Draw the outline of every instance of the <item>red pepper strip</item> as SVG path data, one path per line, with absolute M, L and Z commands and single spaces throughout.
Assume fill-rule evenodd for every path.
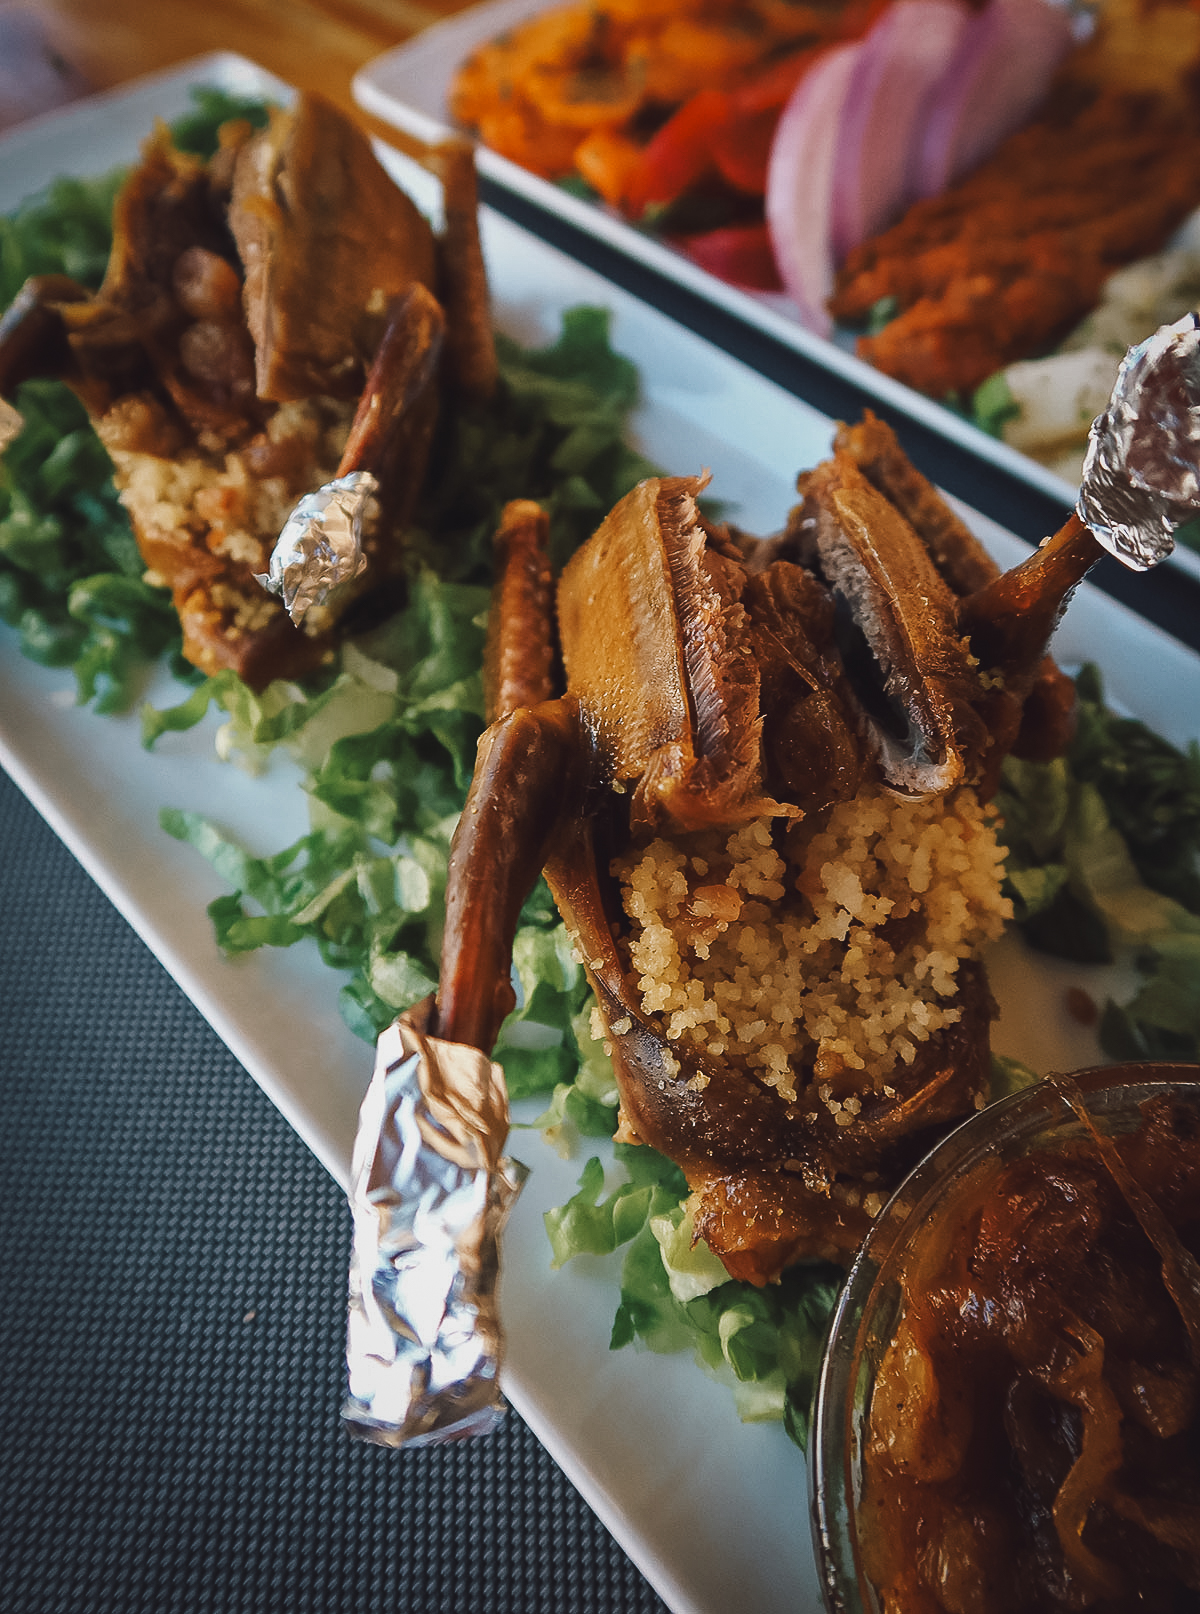
M 664 205 L 677 199 L 711 167 L 718 165 L 715 150 L 730 125 L 773 109 L 778 115 L 797 83 L 834 40 L 859 37 L 893 0 L 863 0 L 848 7 L 831 39 L 819 45 L 798 50 L 731 91 L 711 87 L 700 90 L 679 108 L 644 148 L 641 162 L 628 177 L 625 200 L 630 213 L 638 217 L 647 207 Z M 743 135 L 731 135 L 727 156 L 729 170 L 721 166 L 722 175 L 737 187 L 760 195 L 765 189 L 765 161 L 760 161 L 759 142 L 763 138 L 756 124 Z
M 719 228 L 705 233 L 677 239 L 673 243 L 698 265 L 726 282 L 758 291 L 778 291 L 783 289 L 765 223 Z
M 626 207 L 630 182 L 640 169 L 642 150 L 623 133 L 600 127 L 588 135 L 576 149 L 574 159 L 577 170 L 611 208 Z
M 771 145 L 781 112 L 800 81 L 831 47 L 827 43 L 797 50 L 729 92 L 732 114 L 730 121 L 713 139 L 713 160 L 723 178 L 734 187 L 755 195 L 765 195 L 767 169 Z
M 873 26 L 883 13 L 889 9 L 894 0 L 859 0 L 846 6 L 830 36 L 832 42 L 861 39 Z
M 729 94 L 723 90 L 708 88 L 699 91 L 679 108 L 654 136 L 643 151 L 641 163 L 630 177 L 627 189 L 627 202 L 635 216 L 651 205 L 661 205 L 673 201 L 697 181 L 712 164 L 712 144 L 717 131 L 727 123 L 731 115 Z
M 769 110 L 779 111 L 786 103 L 801 78 L 830 46 L 823 44 L 800 49 L 782 58 L 751 78 L 735 86 L 729 93 L 735 114 L 740 117 L 753 115 Z
M 733 120 L 715 133 L 712 148 L 713 161 L 719 173 L 734 188 L 755 196 L 764 196 L 770 151 L 780 114 L 780 108 L 772 108 Z
M 837 24 L 821 42 L 799 47 L 733 87 L 730 96 L 735 115 L 740 116 L 783 107 L 801 79 L 823 54 L 838 44 L 861 38 L 894 0 L 864 0 L 863 4 L 847 6 Z

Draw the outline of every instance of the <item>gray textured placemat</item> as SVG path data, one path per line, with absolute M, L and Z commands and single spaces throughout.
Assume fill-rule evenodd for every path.
M 274 1610 L 326 1614 L 661 1612 L 665 1607 L 514 1412 L 488 1440 L 401 1454 L 353 1443 L 339 1427 L 349 1215 L 341 1192 L 6 775 L 0 774 L 0 1608 L 7 1614 L 179 1614 Z

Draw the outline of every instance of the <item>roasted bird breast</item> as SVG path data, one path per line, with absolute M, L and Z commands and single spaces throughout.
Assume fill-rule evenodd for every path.
M 735 1277 L 766 1283 L 799 1258 L 848 1259 L 895 1181 L 935 1133 L 985 1101 L 993 1007 L 981 954 L 1008 918 L 991 797 L 1005 753 L 1053 756 L 1071 736 L 1074 688 L 1046 656 L 1047 641 L 1068 595 L 1100 551 L 1076 520 L 1014 572 L 1002 575 L 969 530 L 904 456 L 889 428 L 872 418 L 838 432 L 831 459 L 799 479 L 800 499 L 781 534 L 762 541 L 704 519 L 701 477 L 648 480 L 624 498 L 552 586 L 545 560 L 545 517 L 527 502 L 508 507 L 501 534 L 489 682 L 494 711 L 453 849 L 436 1028 L 440 1036 L 490 1050 L 511 1000 L 508 970 L 517 912 L 541 869 L 587 968 L 620 1088 L 619 1138 L 652 1145 L 679 1163 L 689 1179 L 693 1225 Z
M 115 202 L 113 245 L 104 281 L 96 294 L 59 275 L 29 281 L 0 325 L 0 395 L 31 375 L 58 375 L 76 389 L 110 455 L 150 579 L 170 588 L 183 627 L 184 655 L 206 673 L 230 666 L 252 686 L 309 672 L 327 658 L 339 621 L 360 593 L 393 582 L 404 564 L 400 535 L 421 484 L 440 395 L 446 387 L 486 395 L 494 379 L 494 357 L 476 223 L 473 157 L 464 142 L 428 149 L 427 162 L 444 181 L 446 225 L 441 238 L 381 165 L 362 131 L 317 95 L 304 95 L 257 132 L 243 119 L 222 126 L 218 152 L 207 163 L 176 148 L 165 125 L 149 139 Z M 366 571 L 295 626 L 281 604 L 256 582 L 297 499 L 353 469 L 370 469 L 381 485 L 365 531 Z

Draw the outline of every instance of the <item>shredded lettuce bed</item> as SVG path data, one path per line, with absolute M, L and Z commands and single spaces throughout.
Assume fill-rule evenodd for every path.
M 179 648 L 180 632 L 168 593 L 143 582 L 144 569 L 126 516 L 113 491 L 110 463 L 79 402 L 68 389 L 53 381 L 28 381 L 17 390 L 16 403 L 26 425 L 0 462 L 0 618 L 18 631 L 23 652 L 43 664 L 74 666 L 80 702 L 94 701 L 101 712 L 126 709 L 138 676 L 148 661 Z
M 559 564 L 649 466 L 626 442 L 638 385 L 635 367 L 611 349 L 605 312 L 580 308 L 566 315 L 559 341 L 538 351 L 501 339 L 501 392 L 495 407 L 458 413 L 444 424 L 411 539 L 411 572 L 405 604 L 391 619 L 347 645 L 331 674 L 308 685 L 276 684 L 257 696 L 228 673 L 202 681 L 178 662 L 178 630 L 165 593 L 146 587 L 130 529 L 112 488 L 107 459 L 72 394 L 52 383 L 30 383 L 19 396 L 27 428 L 0 465 L 0 612 L 33 658 L 75 668 L 79 700 L 107 713 L 128 708 L 147 664 L 166 659 L 197 686 L 173 708 L 142 710 L 144 743 L 158 746 L 219 710 L 218 754 L 254 772 L 280 749 L 299 762 L 310 806 L 310 832 L 263 856 L 182 803 L 162 811 L 162 827 L 216 866 L 229 890 L 209 907 L 217 945 L 228 954 L 307 941 L 341 977 L 339 1004 L 348 1025 L 367 1042 L 397 1013 L 433 991 L 439 962 L 448 843 L 464 799 L 483 722 L 481 662 L 489 595 L 491 534 L 506 498 L 537 497 L 551 511 L 554 558 Z M 612 1139 L 617 1097 L 611 1066 L 593 1032 L 587 983 L 544 884 L 539 882 L 522 911 L 513 958 L 520 998 L 496 1049 L 514 1099 L 541 1098 L 538 1128 L 560 1152 L 585 1156 L 577 1194 L 546 1217 L 554 1265 L 588 1253 L 618 1262 L 620 1292 L 610 1343 L 687 1352 L 731 1385 L 742 1417 L 780 1420 L 802 1448 L 821 1339 L 841 1275 L 831 1267 L 800 1267 L 766 1290 L 731 1281 L 705 1246 L 691 1244 L 683 1174 L 653 1150 L 616 1145 L 592 1155 L 586 1140 Z M 1100 1031 L 1111 1058 L 1200 1058 L 1200 746 L 1182 752 L 1106 707 L 1097 671 L 1080 673 L 1081 723 L 1071 754 L 1047 766 L 1008 761 L 1000 798 L 1017 921 L 1034 947 L 1083 962 L 1133 956 L 1143 983 L 1130 1003 L 1105 1005 Z M 27 273 L 61 270 L 98 285 L 108 250 L 108 216 L 119 175 L 59 183 L 0 225 L 0 286 L 7 301 Z M 205 93 L 184 133 L 193 150 L 207 150 L 223 117 L 262 111 Z M 994 1060 L 995 1093 L 1028 1084 L 1036 1075 L 1012 1060 Z
M 1100 672 L 1088 665 L 1078 674 L 1079 732 L 1067 756 L 1047 765 L 1007 759 L 998 804 L 1004 819 L 1007 881 L 1020 928 L 1034 948 L 1089 964 L 1132 956 L 1143 983 L 1129 1003 L 1105 1003 L 1100 1028 L 1102 1048 L 1114 1060 L 1200 1060 L 1200 745 L 1194 739 L 1185 752 L 1169 744 L 1142 722 L 1116 715 L 1105 706 Z

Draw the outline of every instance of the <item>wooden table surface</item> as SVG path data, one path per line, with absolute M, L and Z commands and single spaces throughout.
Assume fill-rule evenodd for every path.
M 362 65 L 442 18 L 464 9 L 469 0 L 27 0 L 18 7 L 0 5 L 0 18 L 18 11 L 37 21 L 53 51 L 94 89 L 101 91 L 216 49 L 236 51 L 300 88 L 321 90 L 368 125 L 372 122 L 355 107 L 350 88 L 353 76 Z

